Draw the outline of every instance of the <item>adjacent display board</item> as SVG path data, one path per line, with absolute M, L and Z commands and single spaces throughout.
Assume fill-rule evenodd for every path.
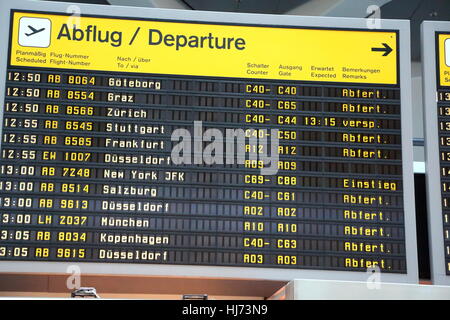
M 409 45 L 409 22 L 385 21 L 380 30 L 368 30 L 365 20 L 313 18 L 118 8 L 101 6 L 80 6 L 81 16 L 68 15 L 64 4 L 2 2 L 1 19 L 11 23 L 2 32 L 1 100 L 3 104 L 0 186 L 0 265 L 15 270 L 56 270 L 62 261 L 79 264 L 85 272 L 201 275 L 275 279 L 315 278 L 364 280 L 379 269 L 382 281 L 415 282 L 417 277 L 413 190 Z
M 426 21 L 422 25 L 423 84 L 424 102 L 426 164 L 429 229 L 432 277 L 434 283 L 450 285 L 450 224 L 449 220 L 450 214 L 450 193 L 449 189 L 450 183 L 450 102 L 450 22 L 430 22 Z

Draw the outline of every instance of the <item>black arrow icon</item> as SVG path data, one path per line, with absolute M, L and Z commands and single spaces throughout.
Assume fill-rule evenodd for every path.
M 386 56 L 390 54 L 393 50 L 388 44 L 384 43 L 381 44 L 385 47 L 381 48 L 372 48 L 372 51 L 377 52 L 386 52 L 382 55 L 385 56 Z

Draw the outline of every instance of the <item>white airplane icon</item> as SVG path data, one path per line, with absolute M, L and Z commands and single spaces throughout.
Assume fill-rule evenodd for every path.
M 32 30 L 32 32 L 30 33 L 25 33 L 26 36 L 30 36 L 36 34 L 45 30 L 45 28 L 42 28 L 38 30 L 39 29 L 36 29 L 30 25 L 28 25 L 28 28 Z

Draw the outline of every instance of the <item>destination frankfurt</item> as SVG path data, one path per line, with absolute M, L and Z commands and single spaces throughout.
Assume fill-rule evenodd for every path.
M 118 148 L 125 148 L 130 149 L 128 148 L 139 149 L 164 149 L 164 141 L 158 141 L 138 139 L 121 139 L 105 138 L 105 147 Z

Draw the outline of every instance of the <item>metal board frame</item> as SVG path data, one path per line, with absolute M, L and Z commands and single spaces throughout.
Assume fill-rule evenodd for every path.
M 279 280 L 306 279 L 320 279 L 366 281 L 373 273 L 353 271 L 324 271 L 320 270 L 237 267 L 147 264 L 63 262 L 0 261 L 0 272 L 66 273 L 68 266 L 77 265 L 83 274 L 122 274 L 168 276 L 211 277 Z M 401 94 L 401 111 L 402 143 L 404 216 L 407 274 L 381 274 L 380 282 L 399 282 L 418 283 L 414 193 L 412 130 L 411 91 L 410 24 L 408 20 L 381 20 L 381 29 L 398 30 L 400 54 L 399 59 Z M 280 15 L 250 14 L 181 10 L 104 6 L 76 4 L 82 13 L 129 18 L 164 19 L 210 23 L 225 23 L 280 26 L 345 28 L 368 30 L 366 19 L 345 18 L 311 17 Z M 66 13 L 68 8 L 73 7 L 74 3 L 49 2 L 16 0 L 1 0 L 0 5 L 0 21 L 4 22 L 0 35 L 0 58 L 0 101 L 4 101 L 5 81 L 7 64 L 9 33 L 10 9 L 45 11 L 59 13 Z M 3 108 L 1 108 L 0 118 L 3 118 Z
M 450 22 L 424 21 L 421 26 L 422 52 L 423 84 L 424 125 L 425 141 L 426 174 L 427 192 L 428 225 L 430 249 L 430 266 L 432 280 L 434 284 L 450 285 L 450 276 L 447 276 L 445 270 L 445 251 L 444 244 L 442 212 L 441 185 L 440 181 L 439 139 L 437 115 L 437 85 L 438 77 L 436 57 L 436 32 L 450 32 Z

